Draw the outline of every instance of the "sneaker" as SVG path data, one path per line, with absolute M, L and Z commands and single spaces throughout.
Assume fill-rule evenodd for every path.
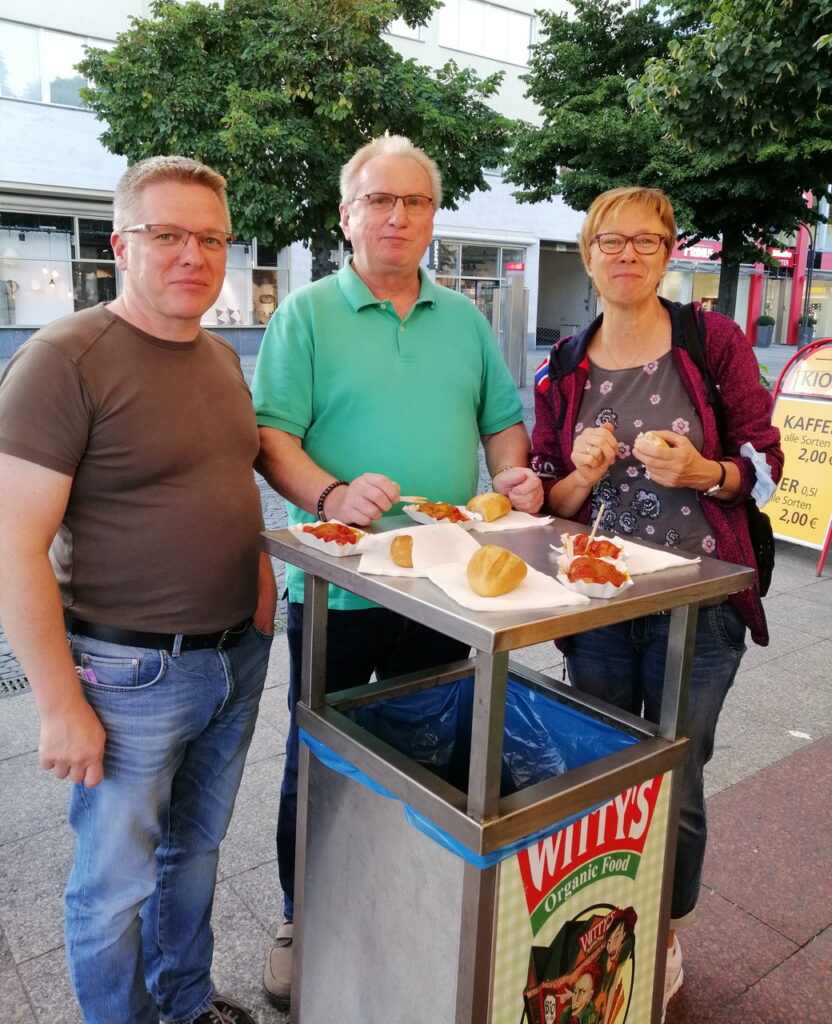
M 681 949 L 678 940 L 674 935 L 673 947 L 668 950 L 666 963 L 662 1019 L 662 1024 L 664 1024 L 667 1007 L 672 996 L 681 988 L 684 978 Z
M 192 1024 L 256 1024 L 255 1020 L 243 1006 L 229 997 L 216 994 L 211 1004 Z
M 290 1001 L 292 965 L 293 922 L 284 922 L 279 928 L 264 969 L 263 984 L 267 997 L 272 1004 L 281 1009 L 288 1009 Z

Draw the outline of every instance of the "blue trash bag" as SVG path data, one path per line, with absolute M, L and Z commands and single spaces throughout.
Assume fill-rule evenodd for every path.
M 637 742 L 635 738 L 539 692 L 509 677 L 506 700 L 501 789 L 502 797 L 573 769 Z M 472 676 L 424 691 L 376 703 L 348 712 L 349 717 L 377 737 L 463 791 L 467 791 L 474 684 Z

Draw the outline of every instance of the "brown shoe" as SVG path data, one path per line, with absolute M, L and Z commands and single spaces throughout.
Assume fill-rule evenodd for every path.
M 291 991 L 293 927 L 292 922 L 284 922 L 279 928 L 264 968 L 263 982 L 265 993 L 272 1004 L 281 1009 L 288 1009 Z

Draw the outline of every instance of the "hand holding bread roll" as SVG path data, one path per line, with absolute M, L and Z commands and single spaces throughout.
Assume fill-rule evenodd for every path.
M 650 445 L 654 447 L 670 447 L 670 445 L 659 435 L 654 431 L 648 430 L 649 431 L 639 433 L 635 438 L 634 443 L 634 447 L 640 445 Z
M 488 492 L 474 496 L 465 506 L 470 510 L 480 514 L 485 522 L 491 522 L 508 514 L 511 510 L 511 502 L 507 496 L 494 492 Z
M 476 594 L 485 597 L 496 597 L 509 592 L 519 586 L 528 573 L 526 563 L 517 555 L 496 545 L 484 545 L 474 553 L 468 563 L 466 572 L 469 585 Z
M 395 536 L 390 545 L 390 556 L 395 565 L 406 568 L 413 568 L 412 554 L 413 548 L 413 537 L 408 534 Z

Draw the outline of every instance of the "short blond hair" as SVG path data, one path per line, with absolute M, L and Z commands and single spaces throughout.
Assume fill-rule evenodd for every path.
M 135 222 L 137 215 L 136 210 L 139 198 L 143 190 L 150 185 L 163 182 L 176 182 L 201 185 L 211 190 L 221 202 L 229 228 L 231 223 L 227 197 L 227 182 L 223 176 L 203 163 L 184 156 L 170 155 L 150 157 L 132 164 L 123 174 L 116 185 L 113 202 L 113 212 L 114 230 L 119 231 Z
M 340 178 L 341 204 L 346 206 L 355 199 L 356 181 L 363 166 L 370 160 L 379 156 L 397 156 L 410 158 L 417 162 L 426 172 L 431 183 L 431 196 L 435 211 L 440 208 L 442 200 L 442 176 L 436 162 L 407 138 L 399 135 L 385 135 L 376 138 L 359 149 L 341 169 Z
M 594 237 L 598 232 L 598 228 L 604 219 L 617 215 L 624 206 L 639 205 L 657 214 L 664 228 L 668 256 L 672 254 L 677 235 L 676 223 L 672 204 L 664 192 L 659 189 L 633 186 L 615 188 L 602 193 L 591 203 L 579 235 L 579 247 L 585 266 L 589 260 L 589 252 Z

